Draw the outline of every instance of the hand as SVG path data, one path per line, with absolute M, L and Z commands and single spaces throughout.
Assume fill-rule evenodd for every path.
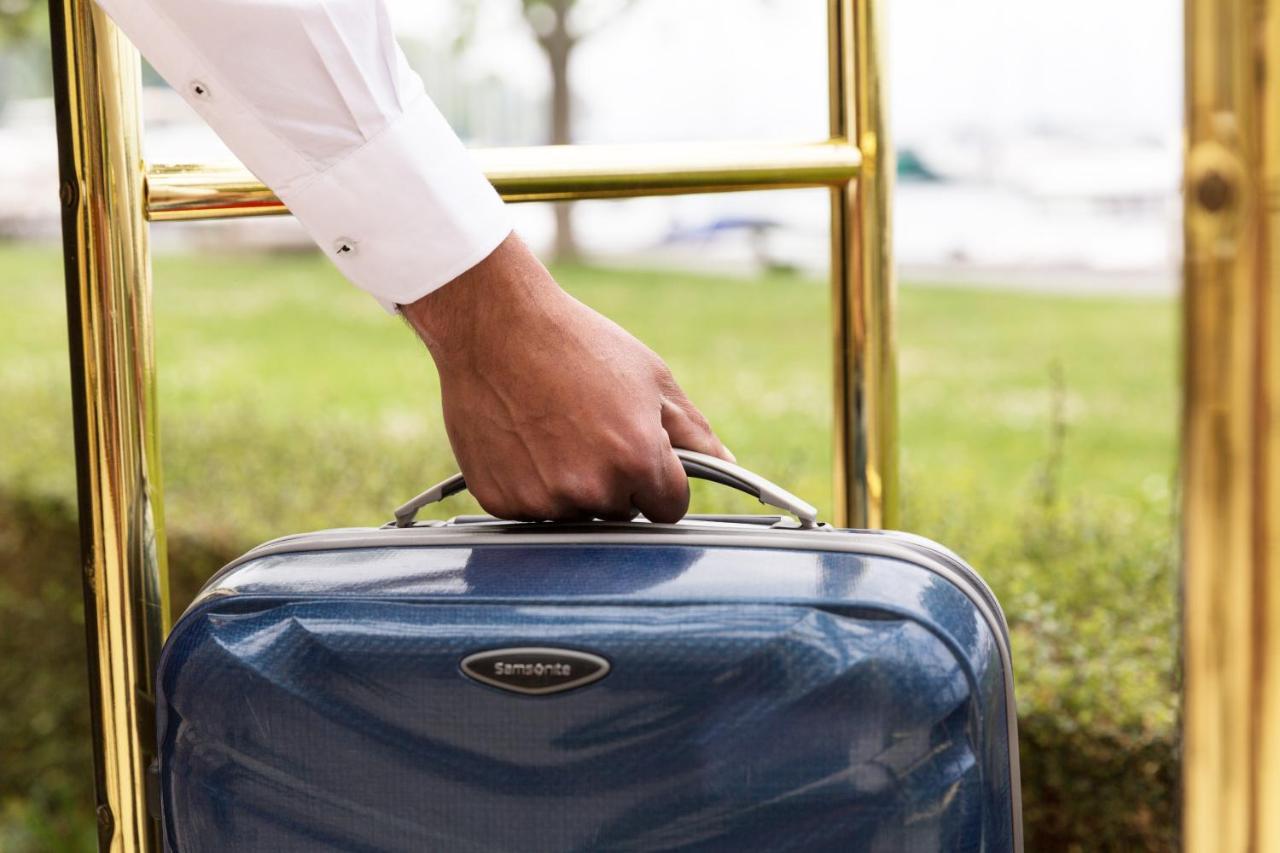
M 501 518 L 523 520 L 628 519 L 638 510 L 653 522 L 678 521 L 689 508 L 688 480 L 671 448 L 680 447 L 734 460 L 699 411 L 690 403 L 661 359 L 622 328 L 565 293 L 524 243 L 513 233 L 480 265 L 402 310 L 431 352 L 440 374 L 445 424 L 454 453 L 472 494 L 486 511 Z

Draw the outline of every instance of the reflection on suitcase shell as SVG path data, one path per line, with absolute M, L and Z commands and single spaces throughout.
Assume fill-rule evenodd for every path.
M 997 606 L 979 579 L 951 554 L 914 537 L 695 521 L 673 526 L 599 523 L 577 527 L 477 524 L 309 534 L 256 549 L 215 577 L 172 632 L 159 668 L 160 780 L 166 843 L 171 850 L 884 850 L 1007 851 L 1021 848 L 1015 724 L 1006 632 Z M 565 692 L 526 696 L 470 679 L 459 664 L 480 651 L 520 647 L 563 649 L 601 657 L 610 664 L 606 677 Z

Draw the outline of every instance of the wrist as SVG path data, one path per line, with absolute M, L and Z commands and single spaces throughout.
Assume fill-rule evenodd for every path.
M 513 232 L 484 260 L 440 288 L 401 308 L 401 312 L 438 362 L 474 356 L 479 348 L 487 348 L 494 335 L 505 337 L 528 322 L 531 317 L 548 314 L 565 295 L 539 260 L 517 235 Z

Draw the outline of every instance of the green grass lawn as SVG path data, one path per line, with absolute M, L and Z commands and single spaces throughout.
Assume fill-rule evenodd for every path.
M 1052 719 L 1055 733 L 1032 746 L 1084 730 L 1094 745 L 1112 737 L 1127 743 L 1172 742 L 1174 601 L 1171 499 L 1176 435 L 1176 306 L 1166 299 L 1042 295 L 906 283 L 900 293 L 900 391 L 905 526 L 942 540 L 970 558 L 1003 600 L 1013 629 L 1023 727 Z M 324 526 L 381 523 L 399 501 L 454 470 L 438 411 L 438 387 L 430 361 L 406 327 L 342 281 L 323 258 L 311 254 L 227 260 L 206 256 L 161 256 L 155 264 L 155 301 L 167 519 L 174 536 L 218 554 L 233 553 L 270 536 Z M 825 511 L 830 505 L 830 339 L 825 285 L 787 276 L 736 278 L 666 272 L 569 267 L 555 271 L 565 287 L 622 323 L 662 355 L 741 462 L 809 498 Z M 74 500 L 61 260 L 53 248 L 0 248 L 0 496 L 56 506 Z M 1062 764 L 1027 762 L 1029 823 L 1075 796 Z M 702 485 L 695 490 L 694 511 L 753 510 L 748 501 Z M 456 498 L 440 514 L 474 511 L 468 501 Z M 0 574 L 24 571 L 12 561 Z
M 161 416 L 171 523 L 251 539 L 287 528 L 383 519 L 393 502 L 452 468 L 438 413 L 438 388 L 429 359 L 408 330 L 347 284 L 317 255 L 230 260 L 162 255 L 156 262 L 155 297 Z M 959 499 L 989 503 L 993 525 L 1024 504 L 1027 486 L 1052 454 L 1054 421 L 1065 423 L 1061 491 L 1103 501 L 1167 503 L 1175 455 L 1174 307 L 1166 300 L 1032 295 L 907 283 L 901 291 L 901 440 L 908 502 Z M 623 324 L 667 359 L 682 383 L 742 462 L 791 486 L 824 508 L 829 505 L 830 354 L 826 287 L 815 281 L 778 277 L 739 279 L 674 273 L 569 268 L 556 271 L 567 289 Z M 0 381 L 2 434 L 21 437 L 0 454 L 0 488 L 71 498 L 72 490 L 61 263 L 53 251 L 0 247 Z M 306 497 L 286 498 L 262 487 L 273 478 L 315 487 Z M 354 467 L 344 454 L 361 454 L 369 447 L 373 467 Z M 721 499 L 706 492 L 698 507 L 719 506 Z M 333 455 L 313 451 L 337 441 Z

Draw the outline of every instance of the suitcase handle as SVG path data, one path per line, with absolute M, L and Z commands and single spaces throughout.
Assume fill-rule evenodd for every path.
M 788 512 L 797 518 L 802 529 L 817 527 L 817 511 L 815 507 L 766 479 L 740 466 L 709 455 L 678 448 L 674 452 L 680 460 L 687 476 L 713 482 L 739 490 L 757 498 L 761 503 Z M 395 510 L 395 527 L 403 528 L 413 525 L 419 511 L 427 505 L 441 501 L 466 489 L 465 478 L 460 472 L 431 487 Z

